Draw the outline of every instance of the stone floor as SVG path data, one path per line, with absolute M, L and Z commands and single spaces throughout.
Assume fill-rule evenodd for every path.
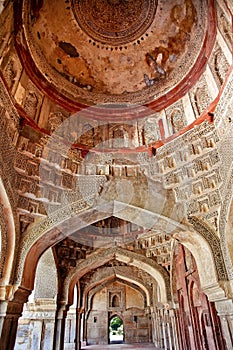
M 147 344 L 135 343 L 133 344 L 119 344 L 101 345 L 94 345 L 86 346 L 82 347 L 82 349 L 91 350 L 115 350 L 130 349 L 141 350 L 145 349 L 150 350 L 161 350 L 163 349 L 155 348 L 153 344 Z

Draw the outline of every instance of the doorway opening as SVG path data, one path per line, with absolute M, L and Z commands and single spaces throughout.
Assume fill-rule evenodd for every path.
M 117 316 L 115 316 L 111 318 L 109 324 L 109 343 L 112 344 L 119 344 L 124 342 L 124 327 L 123 322 L 121 318 Z

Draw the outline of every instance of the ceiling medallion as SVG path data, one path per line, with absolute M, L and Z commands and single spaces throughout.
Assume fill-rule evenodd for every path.
M 134 41 L 142 36 L 148 29 L 154 20 L 157 7 L 158 0 L 80 0 L 72 0 L 72 6 L 75 17 L 81 29 L 91 38 L 95 41 L 102 43 L 102 44 L 116 46 L 123 45 Z

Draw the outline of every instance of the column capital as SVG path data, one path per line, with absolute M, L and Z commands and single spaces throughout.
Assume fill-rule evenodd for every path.
M 0 285 L 0 302 L 1 300 L 5 301 L 8 300 L 12 300 L 14 297 L 15 292 L 20 288 L 19 285 Z M 30 292 L 29 295 L 31 292 L 30 290 Z
M 225 300 L 216 301 L 215 303 L 216 309 L 220 317 L 225 316 L 233 316 L 233 301 L 230 299 L 227 299 Z

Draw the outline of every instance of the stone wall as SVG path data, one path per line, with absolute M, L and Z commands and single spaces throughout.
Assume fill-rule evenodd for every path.
M 124 327 L 124 341 L 127 343 L 131 343 L 136 342 L 141 343 L 149 341 L 149 330 L 150 326 L 147 313 L 144 306 L 144 301 L 142 296 L 139 291 L 135 290 L 129 286 L 125 286 L 117 282 L 114 282 L 95 294 L 87 322 L 87 340 L 88 344 L 108 344 L 109 340 L 109 334 L 108 329 L 110 320 L 113 316 L 117 316 L 122 319 Z M 116 294 L 119 298 L 119 305 L 112 305 L 112 300 Z

